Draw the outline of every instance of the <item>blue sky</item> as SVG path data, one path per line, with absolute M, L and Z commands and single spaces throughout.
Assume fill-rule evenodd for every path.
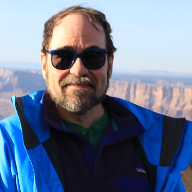
M 113 37 L 115 45 L 118 49 L 115 54 L 114 65 L 114 70 L 120 69 L 137 72 L 143 70 L 171 71 L 178 72 L 192 72 L 192 0 L 117 0 L 100 0 L 94 1 L 89 0 L 85 1 L 73 0 L 30 0 L 4 1 L 0 0 L 0 5 L 0 67 L 6 67 L 7 62 L 15 62 L 15 67 L 25 66 L 25 63 L 29 63 L 27 67 L 36 68 L 40 68 L 40 59 L 39 55 L 41 48 L 43 30 L 43 26 L 46 20 L 59 11 L 67 7 L 79 4 L 85 3 L 89 6 L 104 12 L 113 29 Z

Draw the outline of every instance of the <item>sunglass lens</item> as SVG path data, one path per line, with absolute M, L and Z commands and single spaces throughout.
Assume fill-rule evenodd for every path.
M 82 57 L 84 63 L 88 69 L 95 70 L 100 68 L 104 65 L 105 61 L 105 53 L 101 51 L 97 50 L 89 50 L 85 52 L 84 53 Z
M 55 68 L 62 70 L 64 70 L 68 68 L 69 68 L 72 63 L 74 56 L 73 52 L 72 52 L 68 50 L 62 50 L 60 51 L 55 51 L 57 52 L 53 53 L 52 58 L 52 64 L 53 64 Z

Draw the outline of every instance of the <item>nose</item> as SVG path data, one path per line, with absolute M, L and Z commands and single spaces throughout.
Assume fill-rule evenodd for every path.
M 70 69 L 70 73 L 78 77 L 82 77 L 82 76 L 87 74 L 88 73 L 88 69 L 84 66 L 80 58 L 77 58 L 73 65 Z

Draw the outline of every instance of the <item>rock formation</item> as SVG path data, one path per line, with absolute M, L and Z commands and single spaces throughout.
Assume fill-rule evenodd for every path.
M 107 93 L 112 96 L 121 98 L 148 109 L 153 111 L 174 117 L 184 117 L 189 120 L 192 120 L 192 88 L 188 87 L 170 86 L 156 85 L 152 84 L 136 83 L 118 80 L 112 80 L 111 79 L 109 88 Z

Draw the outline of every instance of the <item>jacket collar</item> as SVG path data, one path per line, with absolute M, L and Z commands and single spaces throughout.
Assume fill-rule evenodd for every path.
M 106 95 L 106 96 L 103 102 L 102 103 L 104 107 L 108 110 L 118 129 L 120 129 L 128 127 L 135 125 L 137 125 L 138 132 L 138 136 L 139 135 L 145 132 L 145 130 L 135 115 L 121 104 L 117 101 L 111 97 Z M 42 104 L 43 110 L 43 118 L 53 127 L 59 130 L 62 130 L 63 132 L 63 128 L 62 121 L 56 108 L 54 103 L 52 101 L 48 92 L 46 90 L 43 95 L 42 101 L 43 105 Z M 134 130 L 136 128 L 135 126 Z

